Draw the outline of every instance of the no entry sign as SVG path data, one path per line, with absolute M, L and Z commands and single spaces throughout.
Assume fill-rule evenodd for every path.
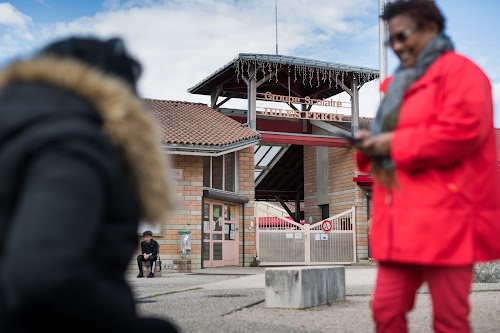
M 331 231 L 332 227 L 332 223 L 330 221 L 326 220 L 322 222 L 321 226 L 324 232 L 328 232 Z

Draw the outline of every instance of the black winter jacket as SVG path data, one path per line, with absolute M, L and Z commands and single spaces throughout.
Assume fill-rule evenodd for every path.
M 159 211 L 154 208 L 164 204 L 168 189 L 152 183 L 152 179 L 140 179 L 140 167 L 130 150 L 142 152 L 140 163 L 153 164 L 152 173 L 161 183 L 164 173 L 160 150 L 147 148 L 148 144 L 156 141 L 152 123 L 143 112 L 140 101 L 125 84 L 116 79 L 104 76 L 78 62 L 62 62 L 58 59 L 34 59 L 22 64 L 16 63 L 0 74 L 0 226 L 0 332 L 54 332 L 54 326 L 67 332 L 66 322 L 88 332 L 136 332 L 136 319 L 134 299 L 123 275 L 137 246 L 137 226 L 141 217 L 159 217 Z
M 145 240 L 141 242 L 141 254 L 151 254 L 157 256 L 159 251 L 159 244 L 153 239 L 151 239 L 150 243 L 147 243 Z

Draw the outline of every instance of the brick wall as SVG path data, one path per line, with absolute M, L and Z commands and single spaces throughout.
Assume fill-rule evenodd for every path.
M 171 155 L 171 169 L 182 169 L 182 178 L 173 181 L 175 189 L 177 202 L 177 209 L 168 218 L 163 225 L 163 235 L 154 237 L 160 245 L 160 254 L 163 264 L 173 264 L 173 260 L 180 259 L 180 244 L 179 231 L 191 231 L 191 257 L 192 269 L 201 269 L 201 213 L 203 189 L 203 157 L 199 156 L 177 155 Z M 255 227 L 250 227 L 254 219 L 254 200 L 255 196 L 254 181 L 254 148 L 250 147 L 239 151 L 239 194 L 246 196 L 250 200 L 245 206 L 245 217 L 243 222 L 242 204 L 239 205 L 239 238 L 239 265 L 243 266 L 243 259 L 247 267 L 255 255 Z M 245 242 L 245 254 L 243 258 L 243 242 Z M 227 163 L 226 167 L 230 167 L 230 162 Z M 231 184 L 228 180 L 225 184 Z M 132 261 L 135 263 L 135 256 Z
M 190 257 L 193 269 L 201 268 L 201 206 L 203 191 L 203 157 L 199 156 L 175 155 L 170 155 L 171 159 L 171 169 L 182 169 L 182 178 L 173 181 L 175 188 L 177 205 L 177 209 L 168 218 L 165 222 L 163 228 L 163 237 L 154 236 L 160 245 L 160 255 L 162 260 L 162 264 L 173 264 L 173 260 L 177 259 L 181 259 L 180 252 L 180 244 L 179 231 L 191 231 L 191 253 Z
M 367 203 L 366 190 L 361 189 L 360 187 L 356 185 L 356 217 L 357 255 L 357 259 L 364 259 L 368 258 L 368 236 L 367 223 L 368 219 L 367 216 L 368 211 L 367 208 Z M 369 210 L 372 212 L 372 209 Z
M 355 175 L 354 162 L 352 156 L 352 149 L 330 147 L 329 150 L 330 177 L 329 178 L 330 215 L 334 215 L 340 213 L 349 209 L 355 205 L 355 183 L 352 181 Z
M 245 261 L 245 266 L 248 266 L 256 254 L 255 241 L 255 224 L 252 228 L 250 223 L 254 222 L 254 206 L 255 194 L 254 171 L 254 147 L 250 147 L 239 151 L 239 193 L 249 199 L 249 202 L 244 205 L 245 215 L 243 222 L 243 213 L 240 209 L 240 222 L 239 226 L 240 230 L 239 253 L 239 263 L 241 267 Z M 243 241 L 245 245 L 245 254 L 243 257 Z M 243 234 L 243 228 L 244 230 L 244 237 Z

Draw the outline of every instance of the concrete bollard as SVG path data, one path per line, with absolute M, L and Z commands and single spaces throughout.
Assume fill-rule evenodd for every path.
M 265 306 L 269 308 L 282 308 L 301 309 L 323 304 L 334 301 L 341 300 L 345 300 L 346 293 L 345 280 L 345 271 L 344 266 L 309 266 L 307 267 L 291 267 L 269 268 L 265 269 L 265 279 L 266 283 L 265 292 Z

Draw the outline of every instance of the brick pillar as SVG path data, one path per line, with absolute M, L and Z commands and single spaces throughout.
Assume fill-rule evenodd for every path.
M 245 216 L 243 222 L 243 212 L 240 204 L 239 241 L 239 265 L 242 266 L 245 261 L 245 266 L 249 266 L 256 253 L 255 240 L 255 225 L 251 226 L 254 221 L 255 186 L 254 177 L 254 147 L 249 147 L 239 151 L 239 194 L 248 198 L 250 202 L 244 204 Z M 245 253 L 243 257 L 243 244 L 245 244 Z

